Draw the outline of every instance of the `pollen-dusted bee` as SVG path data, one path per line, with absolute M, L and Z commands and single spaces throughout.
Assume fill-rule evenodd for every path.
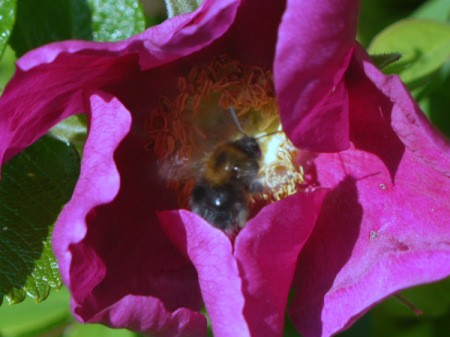
M 247 219 L 249 211 L 249 202 L 252 194 L 262 190 L 262 186 L 257 177 L 260 166 L 261 150 L 256 138 L 245 135 L 238 140 L 225 142 L 217 146 L 205 162 L 196 185 L 191 194 L 190 205 L 192 211 L 200 215 L 211 224 L 223 230 L 227 230 L 243 226 Z

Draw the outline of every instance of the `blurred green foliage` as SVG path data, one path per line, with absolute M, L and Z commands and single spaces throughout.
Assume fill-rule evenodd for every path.
M 0 337 L 84 337 L 134 337 L 138 335 L 127 330 L 119 329 L 110 329 L 101 325 L 95 324 L 82 325 L 76 322 L 72 316 L 68 306 L 69 298 L 69 292 L 65 287 L 59 291 L 55 292 L 44 302 L 37 304 L 32 299 L 27 299 L 19 305 L 0 307 Z
M 0 0 L 0 57 L 2 55 L 10 37 L 12 29 L 14 24 L 16 8 L 16 0 Z
M 399 20 L 408 17 L 419 7 L 426 2 L 422 0 L 361 0 L 360 22 L 358 34 L 358 39 L 363 45 L 367 47 L 371 41 L 380 31 Z
M 0 90 L 4 90 L 3 89 L 8 82 L 12 77 L 15 71 L 15 67 L 14 63 L 16 59 L 14 52 L 10 46 L 7 46 L 3 55 L 3 56 L 0 60 Z

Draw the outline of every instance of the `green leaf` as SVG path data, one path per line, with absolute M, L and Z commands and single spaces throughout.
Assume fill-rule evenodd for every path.
M 146 28 L 152 27 L 161 23 L 167 19 L 167 10 L 164 1 L 160 0 L 155 1 L 153 0 L 141 0 L 143 11 L 145 15 L 146 19 Z
M 450 22 L 450 1 L 446 0 L 434 0 L 432 1 L 427 1 L 412 14 L 412 17 L 419 19 L 427 19 L 439 21 L 444 22 Z
M 347 330 L 343 332 L 338 335 L 340 337 L 358 337 L 363 336 L 367 337 L 373 335 L 369 332 L 373 330 L 373 324 L 371 312 L 365 314 L 354 323 L 356 324 L 353 325 Z
M 378 35 L 373 41 L 369 48 L 370 54 L 397 52 L 402 53 L 402 60 L 385 68 L 386 73 L 398 73 L 407 86 L 412 90 L 426 84 L 439 68 L 449 61 L 450 51 L 450 25 L 448 24 L 423 20 L 403 20 L 387 28 Z
M 88 3 L 92 12 L 92 23 L 93 39 L 96 41 L 116 41 L 124 39 L 141 32 L 145 29 L 145 17 L 138 0 L 87 0 Z
M 16 8 L 16 0 L 0 0 L 0 57 L 2 56 L 10 36 L 14 24 Z
M 449 93 L 450 83 L 450 62 L 447 62 L 445 66 L 441 68 L 435 77 L 424 87 L 414 91 L 412 93 L 425 113 L 434 125 L 437 126 L 450 140 L 450 111 L 448 107 L 450 106 L 450 97 Z
M 64 329 L 73 322 L 69 308 L 69 293 L 66 288 L 62 288 L 60 291 L 54 292 L 48 300 L 38 305 L 30 298 L 26 299 L 21 305 L 15 306 L 4 306 L 0 307 L 0 336 L 5 337 L 33 337 L 56 336 L 62 336 L 62 332 L 56 334 L 55 332 Z
M 51 129 L 49 133 L 55 137 L 65 142 L 70 142 L 76 149 L 81 156 L 83 152 L 83 148 L 87 137 L 87 119 L 85 114 L 81 114 L 77 115 L 74 115 L 67 118 L 61 122 Z
M 420 317 L 437 318 L 445 315 L 450 308 L 450 279 L 445 279 L 441 281 L 408 289 L 402 292 L 401 295 L 402 296 L 423 312 L 423 313 Z M 415 318 L 415 317 L 411 310 L 393 296 L 383 303 L 384 312 L 392 316 L 408 318 Z
M 376 54 L 370 55 L 370 56 L 372 60 L 378 68 L 382 69 L 391 64 L 398 61 L 401 57 L 401 53 L 386 53 L 384 54 Z
M 11 46 L 15 50 L 17 57 L 21 56 L 28 51 L 37 47 L 51 42 L 69 39 L 84 39 L 89 40 L 92 38 L 91 11 L 86 1 L 72 0 L 18 0 L 17 7 L 16 21 L 10 41 Z
M 396 299 L 391 297 L 376 307 L 372 310 L 373 324 L 374 331 L 373 336 L 420 337 L 439 337 L 448 335 L 448 322 L 450 318 L 450 279 L 446 279 L 439 282 L 420 286 L 403 291 L 401 295 L 403 296 L 415 306 L 423 311 L 423 314 L 419 316 L 414 315 L 410 310 Z
M 204 0 L 165 0 L 166 7 L 168 16 L 170 18 L 180 14 L 191 12 L 197 9 L 203 1 Z
M 26 293 L 37 302 L 44 300 L 48 295 L 51 288 L 60 288 L 61 282 L 57 264 L 52 252 L 50 243 L 52 226 L 63 206 L 70 198 L 79 174 L 80 163 L 78 154 L 72 146 L 45 135 L 44 137 L 4 165 L 0 185 L 0 300 L 5 294 L 10 303 L 17 303 L 23 300 Z
M 138 335 L 128 330 L 122 329 L 113 329 L 97 324 L 88 324 L 86 325 L 74 324 L 69 330 L 64 337 L 90 337 L 94 336 L 109 337 L 134 337 Z
M 18 0 L 17 16 L 10 42 L 11 46 L 16 52 L 17 56 L 21 56 L 26 52 L 39 46 L 52 42 L 71 39 L 93 40 L 100 41 L 115 41 L 127 38 L 145 29 L 145 18 L 138 0 L 47 0 Z
M 0 90 L 5 87 L 8 82 L 12 77 L 15 71 L 15 64 L 16 58 L 15 60 L 14 52 L 9 45 L 5 49 L 3 56 L 0 61 Z M 1 96 L 2 92 L 0 92 Z
M 422 4 L 423 0 L 362 0 L 361 3 L 360 17 L 358 31 L 358 40 L 366 47 L 371 41 L 381 30 L 399 20 L 407 17 Z

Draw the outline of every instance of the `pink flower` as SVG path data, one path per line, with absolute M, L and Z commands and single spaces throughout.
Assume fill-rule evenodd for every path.
M 327 7 L 300 1 L 288 1 L 287 10 L 280 29 L 275 66 L 275 75 L 282 120 L 291 139 L 300 148 L 326 152 L 338 150 L 343 152 L 316 155 L 304 154 L 304 166 L 310 168 L 311 183 L 333 189 L 325 200 L 313 233 L 299 257 L 294 287 L 296 294 L 290 309 L 291 316 L 299 331 L 305 336 L 329 336 L 347 328 L 374 304 L 404 288 L 445 278 L 450 274 L 450 159 L 450 142 L 432 127 L 397 76 L 385 76 L 373 65 L 365 52 L 354 40 L 354 36 L 356 1 L 329 2 Z M 307 33 L 299 35 L 286 34 L 294 29 Z M 284 65 L 299 62 L 294 71 Z M 299 21 L 295 13 L 302 13 L 307 20 Z M 350 15 L 351 20 L 338 19 Z
M 287 1 L 286 8 L 279 1 L 207 1 L 194 13 L 179 16 L 119 44 L 72 41 L 50 44 L 29 53 L 18 61 L 18 71 L 0 99 L 0 154 L 4 162 L 28 146 L 65 117 L 85 111 L 89 117 L 89 136 L 85 146 L 80 177 L 71 200 L 64 208 L 54 229 L 53 244 L 64 282 L 71 290 L 73 314 L 82 322 L 99 322 L 114 327 L 124 327 L 152 336 L 206 336 L 206 319 L 199 312 L 203 302 L 211 319 L 215 336 L 281 336 L 287 299 L 294 275 L 295 298 L 290 309 L 295 324 L 306 337 L 328 336 L 346 328 L 369 307 L 402 288 L 443 278 L 449 274 L 449 226 L 445 221 L 450 213 L 444 192 L 449 183 L 449 146 L 429 125 L 397 78 L 382 76 L 355 42 L 358 1 Z M 196 148 L 189 143 L 191 127 L 201 128 L 208 116 L 220 117 L 217 111 L 193 117 L 194 122 L 186 127 L 175 115 L 202 107 L 235 105 L 244 114 L 255 110 L 272 111 L 275 104 L 270 78 L 273 71 L 283 127 L 296 146 L 313 151 L 345 151 L 333 154 L 320 154 L 312 161 L 306 157 L 304 165 L 317 171 L 312 183 L 333 189 L 326 196 L 326 188 L 296 193 L 260 209 L 233 240 L 192 213 L 178 208 L 184 185 L 175 187 L 161 178 L 161 168 L 166 168 L 163 153 L 187 151 L 195 157 Z M 250 81 L 243 87 L 239 75 Z M 218 101 L 205 100 L 220 95 Z

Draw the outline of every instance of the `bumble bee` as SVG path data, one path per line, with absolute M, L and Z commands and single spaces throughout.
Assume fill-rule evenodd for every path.
M 259 161 L 262 155 L 260 146 L 256 138 L 246 135 L 240 124 L 233 106 L 230 106 L 230 113 L 238 129 L 244 136 L 234 141 L 229 141 L 219 144 L 211 154 L 205 160 L 195 187 L 191 193 L 190 202 L 191 210 L 199 215 L 216 227 L 223 230 L 231 230 L 245 226 L 249 211 L 249 204 L 252 194 L 261 192 L 263 188 L 258 179 L 258 172 L 260 168 Z
M 262 191 L 262 184 L 258 181 L 259 161 L 261 157 L 261 150 L 256 138 L 248 136 L 244 134 L 244 136 L 234 141 L 230 141 L 219 144 L 211 154 L 206 158 L 197 183 L 192 192 L 190 199 L 191 210 L 201 216 L 211 224 L 223 230 L 231 230 L 237 226 L 243 227 L 247 220 L 251 195 Z

